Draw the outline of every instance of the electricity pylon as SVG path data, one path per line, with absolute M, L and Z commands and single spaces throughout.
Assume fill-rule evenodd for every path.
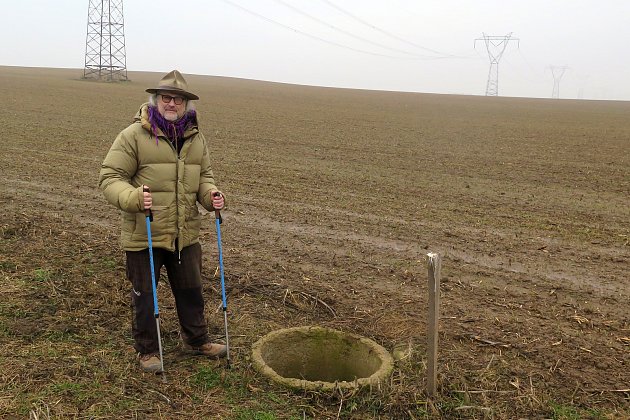
M 591 75 L 577 75 L 578 79 L 579 87 L 577 97 L 579 99 L 583 99 L 584 95 L 585 87 L 587 83 L 590 76 Z
M 127 80 L 124 31 L 123 6 L 123 0 L 89 0 L 85 61 L 84 78 L 112 81 Z
M 560 83 L 561 79 L 565 72 L 569 67 L 565 65 L 566 66 L 549 66 L 554 80 L 553 88 L 552 93 L 552 99 L 558 99 L 559 97 Z
M 481 38 L 475 39 L 475 46 L 477 41 L 484 41 L 485 43 L 490 61 L 490 66 L 486 89 L 486 96 L 498 96 L 498 68 L 499 62 L 510 40 L 511 41 L 517 41 L 520 45 L 520 40 L 517 38 L 512 38 L 512 33 L 510 33 L 505 36 L 490 36 L 483 33 Z

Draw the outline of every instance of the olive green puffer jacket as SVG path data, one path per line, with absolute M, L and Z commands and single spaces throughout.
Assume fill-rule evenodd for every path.
M 145 215 L 142 209 L 142 185 L 147 185 L 151 190 L 153 202 L 152 207 L 153 221 L 151 225 L 152 241 L 154 247 L 174 251 L 177 243 L 179 249 L 198 242 L 201 220 L 197 205 L 197 200 L 207 211 L 213 211 L 211 192 L 217 190 L 210 165 L 210 160 L 206 140 L 196 125 L 186 131 L 183 136 L 185 140 L 179 158 L 175 148 L 158 128 L 157 137 L 151 134 L 151 127 L 148 117 L 148 104 L 143 104 L 134 118 L 134 122 L 117 136 L 102 164 L 99 180 L 99 186 L 108 202 L 120 209 L 122 214 L 122 231 L 121 240 L 123 249 L 127 251 L 138 251 L 148 248 L 148 240 Z

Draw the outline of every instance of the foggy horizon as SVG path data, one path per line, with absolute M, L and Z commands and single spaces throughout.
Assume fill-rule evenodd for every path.
M 559 84 L 559 99 L 630 100 L 630 84 L 626 76 L 630 58 L 623 54 L 625 40 L 630 39 L 630 3 L 615 0 L 600 4 L 585 0 L 534 1 L 514 4 L 496 1 L 473 4 L 460 0 L 415 2 L 399 0 L 386 4 L 374 1 L 304 0 L 236 0 L 190 1 L 183 7 L 174 8 L 165 0 L 158 0 L 144 7 L 136 2 L 123 2 L 127 70 L 163 73 L 176 68 L 186 74 L 226 77 L 309 86 L 387 91 L 485 96 L 490 62 L 483 35 L 505 36 L 511 33 L 515 41 L 508 42 L 499 63 L 498 96 L 513 97 L 551 98 L 554 85 L 551 66 L 568 66 Z M 65 1 L 40 4 L 30 0 L 5 6 L 6 23 L 0 30 L 0 35 L 15 40 L 4 45 L 0 57 L 0 66 L 37 67 L 84 69 L 88 2 Z

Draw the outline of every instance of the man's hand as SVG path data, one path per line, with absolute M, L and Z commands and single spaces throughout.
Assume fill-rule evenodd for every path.
M 150 190 L 147 185 L 143 185 L 143 209 L 141 210 L 147 210 L 151 209 L 152 205 L 152 198 Z
M 212 204 L 215 210 L 219 210 L 223 209 L 225 202 L 224 204 L 224 199 L 223 195 L 220 191 L 216 190 L 215 190 L 211 192 L 212 200 Z

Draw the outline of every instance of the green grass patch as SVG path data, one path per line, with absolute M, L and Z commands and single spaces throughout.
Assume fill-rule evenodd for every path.
M 55 331 L 48 331 L 43 335 L 48 341 L 57 343 L 70 342 L 74 341 L 78 338 L 77 334 L 70 332 L 53 330 Z
M 273 413 L 268 411 L 258 411 L 249 409 L 245 409 L 234 413 L 236 420 L 276 420 L 277 416 Z
M 20 319 L 27 318 L 32 315 L 32 313 L 23 308 L 21 308 L 16 305 L 9 302 L 2 302 L 0 305 L 0 316 L 9 319 Z
M 1 320 L 0 321 L 0 337 L 7 337 L 10 335 L 9 331 L 9 327 Z
M 13 305 L 7 302 L 0 302 L 0 316 L 11 317 L 12 317 L 13 313 Z
M 206 391 L 212 388 L 221 387 L 226 402 L 233 410 L 233 419 L 258 419 L 263 420 L 279 418 L 274 412 L 282 412 L 282 418 L 292 415 L 297 419 L 302 417 L 295 414 L 295 407 L 283 397 L 271 392 L 265 392 L 259 389 L 255 395 L 255 403 L 252 402 L 253 393 L 248 389 L 249 381 L 248 376 L 234 370 L 226 370 L 222 367 L 212 366 L 202 366 L 191 378 L 191 384 L 202 391 Z M 193 399 L 198 400 L 199 395 L 191 394 Z
M 29 417 L 29 413 L 35 405 L 35 403 L 42 399 L 38 396 L 34 395 L 31 393 L 19 392 L 14 398 L 16 405 L 15 409 L 15 413 L 22 418 Z
M 73 382 L 62 382 L 60 383 L 56 383 L 51 385 L 50 389 L 53 393 L 58 394 L 72 394 L 70 395 L 77 394 L 83 392 L 84 388 L 82 384 Z
M 105 416 L 103 417 L 113 418 L 118 416 L 122 413 L 126 413 L 131 411 L 134 409 L 143 409 L 142 403 L 132 399 L 126 398 L 119 398 L 114 401 L 111 405 L 106 406 L 102 405 L 95 407 L 92 414 L 99 416 Z
M 14 263 L 9 261 L 0 261 L 0 271 L 14 272 L 17 268 L 17 264 Z
M 108 269 L 111 270 L 113 270 L 119 267 L 120 265 L 118 261 L 112 258 L 104 258 L 102 261 L 103 266 Z
M 204 366 L 200 368 L 198 372 L 192 377 L 192 383 L 197 386 L 205 390 L 218 386 L 222 384 L 221 375 L 216 370 L 211 367 Z
M 32 280 L 36 282 L 45 282 L 50 280 L 52 276 L 52 274 L 49 270 L 43 269 L 37 269 L 32 272 L 31 280 Z
M 584 410 L 577 407 L 551 402 L 550 405 L 552 412 L 552 419 L 557 420 L 571 420 L 594 419 L 603 419 L 605 418 L 600 411 L 593 409 L 588 409 Z
M 62 397 L 75 404 L 77 404 L 77 408 L 81 408 L 80 406 L 89 401 L 99 400 L 102 396 L 101 384 L 97 382 L 83 383 L 68 381 L 61 381 L 49 385 L 46 391 L 49 399 Z

